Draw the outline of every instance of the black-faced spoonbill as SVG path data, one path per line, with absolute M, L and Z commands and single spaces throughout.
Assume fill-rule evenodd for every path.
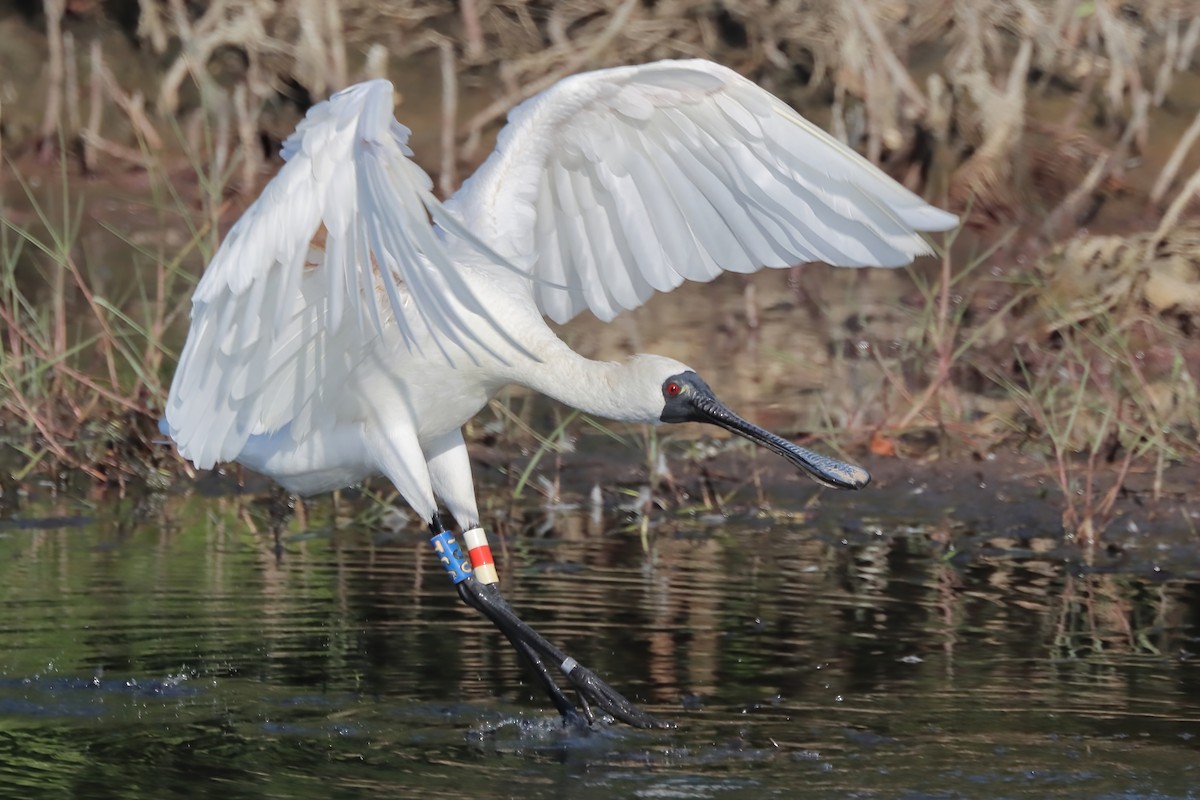
M 709 281 L 725 270 L 747 272 L 817 260 L 840 266 L 899 266 L 930 250 L 916 231 L 949 230 L 958 219 L 920 199 L 753 83 L 720 65 L 695 59 L 602 70 L 568 78 L 513 110 L 492 155 L 445 205 L 432 196 L 430 178 L 408 158 L 408 130 L 393 119 L 393 87 L 382 79 L 353 86 L 314 107 L 282 148 L 286 164 L 230 231 L 194 292 L 190 332 L 170 391 L 164 425 L 184 456 L 201 468 L 236 460 L 300 494 L 322 493 L 382 473 L 429 526 L 434 548 L 466 603 L 485 614 L 514 644 L 566 722 L 581 719 L 550 671 L 562 671 L 590 722 L 595 707 L 638 727 L 660 724 L 518 618 L 499 591 L 498 577 L 478 515 L 467 449 L 460 429 L 505 384 L 522 384 L 593 415 L 624 422 L 711 422 L 771 449 L 826 486 L 861 489 L 870 478 L 864 470 L 798 447 L 734 415 L 690 367 L 668 358 L 642 354 L 622 363 L 591 361 L 568 349 L 543 319 L 565 322 L 586 309 L 604 321 L 688 280 Z M 438 515 L 439 499 L 461 527 L 465 553 Z

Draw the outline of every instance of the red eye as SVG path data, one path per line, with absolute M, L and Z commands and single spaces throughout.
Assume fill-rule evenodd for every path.
M 682 390 L 681 386 L 676 382 L 672 381 L 666 384 L 665 389 L 668 396 L 673 397 L 678 396 Z

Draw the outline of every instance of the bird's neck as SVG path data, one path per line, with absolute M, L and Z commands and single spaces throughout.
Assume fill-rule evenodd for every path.
M 648 412 L 634 395 L 636 384 L 626 378 L 630 368 L 627 363 L 592 360 L 579 355 L 565 345 L 546 356 L 533 372 L 524 376 L 521 382 L 541 393 L 590 415 L 623 422 L 658 422 L 657 418 Z

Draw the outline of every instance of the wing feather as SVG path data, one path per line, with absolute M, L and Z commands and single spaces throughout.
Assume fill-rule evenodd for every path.
M 288 429 L 297 441 L 319 426 L 337 424 L 335 409 L 356 366 L 392 325 L 410 349 L 434 340 L 448 360 L 453 344 L 487 346 L 463 319 L 472 312 L 490 318 L 440 236 L 430 223 L 431 216 L 452 240 L 503 267 L 515 269 L 462 227 L 432 195 L 430 178 L 409 159 L 408 131 L 392 118 L 393 88 L 387 81 L 372 81 L 352 87 L 313 107 L 283 147 L 285 165 L 228 233 L 193 295 L 191 328 L 171 388 L 166 411 L 166 427 L 183 455 L 202 467 L 237 458 L 251 437 Z
M 622 162 L 607 170 L 604 165 L 598 165 L 598 178 L 607 190 L 597 194 L 598 209 L 606 226 L 604 232 L 612 238 L 618 254 L 609 262 L 615 278 L 610 285 L 610 294 L 621 308 L 637 307 L 653 294 L 653 288 L 642 274 L 648 265 L 662 260 L 661 248 L 654 247 L 654 232 L 648 223 L 648 211 L 643 204 L 632 174 Z M 616 203 L 618 197 L 629 202 Z
M 762 89 L 728 69 L 704 60 L 671 61 L 592 72 L 568 78 L 514 109 L 492 155 L 446 206 L 503 256 L 527 268 L 540 310 L 561 323 L 587 308 L 603 320 L 645 302 L 654 291 L 669 291 L 686 279 L 709 281 L 724 271 L 746 272 L 816 260 L 842 266 L 898 266 L 930 251 L 919 231 L 948 230 L 958 218 L 930 205 Z

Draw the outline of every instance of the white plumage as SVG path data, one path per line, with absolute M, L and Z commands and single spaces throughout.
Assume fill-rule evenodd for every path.
M 604 321 L 688 280 L 709 281 L 725 270 L 744 272 L 817 260 L 844 266 L 897 266 L 929 251 L 918 231 L 949 229 L 957 217 L 932 207 L 750 81 L 719 65 L 694 59 L 611 69 L 570 77 L 515 109 L 488 161 L 443 205 L 432 195 L 430 178 L 409 159 L 408 131 L 392 118 L 392 86 L 383 80 L 356 85 L 315 106 L 283 147 L 284 167 L 229 233 L 195 291 L 190 333 L 170 392 L 165 422 L 181 453 L 202 468 L 233 459 L 271 475 L 296 492 L 321 492 L 382 471 L 426 520 L 440 496 L 463 526 L 477 523 L 469 467 L 459 428 L 506 383 L 522 383 L 596 415 L 654 423 L 663 419 L 662 381 L 688 367 L 649 355 L 624 364 L 588 361 L 569 350 L 542 320 L 567 321 L 586 308 Z
M 382 472 L 430 527 L 434 544 L 465 602 L 487 615 L 517 648 L 566 722 L 580 718 L 547 666 L 557 666 L 574 688 L 589 721 L 593 705 L 632 725 L 661 725 L 519 619 L 504 600 L 479 521 L 462 426 L 505 384 L 520 383 L 596 416 L 647 423 L 699 421 L 720 425 L 775 452 L 826 485 L 861 489 L 870 478 L 863 469 L 805 450 L 736 416 L 691 369 L 671 359 L 642 354 L 622 363 L 589 361 L 566 347 L 543 318 L 564 322 L 587 308 L 604 321 L 688 280 L 709 281 L 725 270 L 746 272 L 816 260 L 844 266 L 897 266 L 929 251 L 917 231 L 949 229 L 957 218 L 932 207 L 761 89 L 726 68 L 704 61 L 668 61 L 583 74 L 563 81 L 514 110 L 492 156 L 446 204 L 436 201 L 427 175 L 409 159 L 408 130 L 392 119 L 392 86 L 384 80 L 359 84 L 314 107 L 282 148 L 286 164 L 229 233 L 195 291 L 190 332 L 169 394 L 164 425 L 183 455 L 202 468 L 235 459 L 303 494 L 333 489 Z M 436 505 L 439 498 L 463 528 L 469 562 L 445 531 Z

